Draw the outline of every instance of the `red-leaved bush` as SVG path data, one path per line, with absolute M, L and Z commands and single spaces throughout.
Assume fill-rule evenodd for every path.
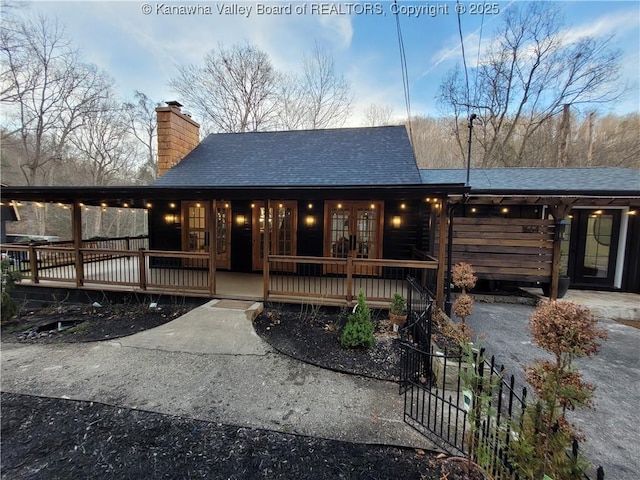
M 599 340 L 605 339 L 607 335 L 605 330 L 597 328 L 597 321 L 589 310 L 572 302 L 564 301 L 549 301 L 542 304 L 535 310 L 530 319 L 530 324 L 533 341 L 542 348 L 555 355 L 556 361 L 560 362 L 560 357 L 568 354 L 570 360 L 574 357 L 592 356 L 598 352 L 600 345 Z
M 547 476 L 559 480 L 581 478 L 588 463 L 581 455 L 567 455 L 573 441 L 583 440 L 578 428 L 565 417 L 566 409 L 572 410 L 579 407 L 590 407 L 595 386 L 583 381 L 581 374 L 573 369 L 572 360 L 577 357 L 589 357 L 596 354 L 600 347 L 600 341 L 606 338 L 606 331 L 597 327 L 597 321 L 588 309 L 567 301 L 548 301 L 537 308 L 529 319 L 533 342 L 553 355 L 553 360 L 536 360 L 533 365 L 525 368 L 527 382 L 532 386 L 537 396 L 535 401 L 527 405 L 517 428 L 518 437 L 509 447 L 513 464 L 519 477 L 525 479 L 538 479 Z
M 469 264 L 465 262 L 460 262 L 455 265 L 452 269 L 452 281 L 455 286 L 464 290 L 462 291 L 464 292 L 471 289 L 475 287 L 477 280 L 473 267 Z

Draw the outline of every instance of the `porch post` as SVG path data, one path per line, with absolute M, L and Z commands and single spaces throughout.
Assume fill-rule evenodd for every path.
M 74 251 L 76 279 L 76 287 L 81 287 L 83 284 L 83 262 L 81 249 L 82 243 L 82 208 L 79 202 L 74 202 L 71 208 L 72 214 L 72 239 Z
M 209 278 L 209 292 L 211 297 L 215 296 L 216 292 L 216 268 L 217 246 L 217 203 L 215 199 L 212 201 L 206 201 L 206 216 L 209 218 L 207 235 L 209 236 L 209 266 L 208 270 Z
M 560 271 L 561 249 L 562 237 L 559 230 L 561 222 L 569 212 L 572 206 L 558 203 L 560 204 L 549 205 L 549 210 L 555 222 L 555 229 L 552 256 L 551 278 L 549 296 L 549 300 L 557 300 L 558 295 L 559 275 Z
M 263 251 L 263 300 L 267 302 L 269 290 L 269 263 L 268 258 L 270 251 L 270 238 L 271 234 L 270 225 L 270 199 L 265 199 L 265 215 Z
M 438 261 L 438 271 L 436 294 L 436 307 L 443 310 L 444 302 L 445 269 L 446 257 L 447 233 L 447 223 L 448 219 L 447 214 L 447 197 L 441 197 L 440 200 L 439 225 L 438 224 L 439 232 Z

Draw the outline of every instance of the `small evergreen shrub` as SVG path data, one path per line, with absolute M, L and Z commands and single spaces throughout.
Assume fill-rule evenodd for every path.
M 15 283 L 19 282 L 21 277 L 19 272 L 13 271 L 9 260 L 3 259 L 0 264 L 1 277 L 0 281 L 1 285 L 0 310 L 2 324 L 11 320 L 18 314 L 19 309 L 17 304 L 11 296 L 11 291 L 14 287 Z
M 347 323 L 344 328 L 341 335 L 341 345 L 345 348 L 367 348 L 372 347 L 375 343 L 375 339 L 373 333 L 374 329 L 371 317 L 371 313 L 369 308 L 363 291 L 360 291 L 355 312 L 349 315 Z
M 391 314 L 398 315 L 407 315 L 407 309 L 406 300 L 400 293 L 395 293 L 391 300 L 389 310 Z

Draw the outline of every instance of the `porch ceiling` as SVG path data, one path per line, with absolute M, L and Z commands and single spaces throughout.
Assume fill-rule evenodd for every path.
M 484 194 L 486 195 L 472 195 L 466 198 L 465 203 L 470 204 L 518 205 L 565 205 L 573 207 L 591 206 L 596 207 L 610 207 L 640 206 L 640 195 L 636 196 L 615 196 L 586 194 L 581 196 L 575 195 L 566 196 L 534 194 L 524 195 Z M 452 201 L 461 201 L 465 197 L 459 196 L 453 196 Z
M 141 186 L 119 187 L 101 187 L 83 186 L 73 187 L 43 186 L 20 186 L 2 187 L 1 194 L 3 202 L 16 201 L 55 202 L 70 204 L 78 202 L 88 205 L 102 205 L 119 207 L 126 203 L 131 208 L 145 208 L 150 202 L 185 199 L 196 200 L 223 199 L 227 200 L 266 199 L 303 199 L 307 200 L 336 199 L 379 199 L 384 200 L 388 199 L 433 197 L 464 194 L 469 189 L 462 184 L 439 184 L 437 185 L 404 185 L 333 187 L 302 187 L 296 188 L 284 187 L 206 188 Z

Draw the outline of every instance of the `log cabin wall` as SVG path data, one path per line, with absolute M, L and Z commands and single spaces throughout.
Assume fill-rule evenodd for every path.
M 530 282 L 550 282 L 554 233 L 555 226 L 553 220 L 532 219 L 524 218 L 477 217 L 455 217 L 453 231 L 453 263 L 466 262 L 472 265 L 479 279 Z M 435 242 L 435 253 L 439 242 L 439 236 L 436 229 Z
M 385 201 L 383 240 L 383 258 L 408 260 L 412 258 L 413 249 L 419 245 L 419 238 L 422 234 L 420 226 L 421 205 L 419 201 L 415 200 L 411 201 L 394 201 Z

